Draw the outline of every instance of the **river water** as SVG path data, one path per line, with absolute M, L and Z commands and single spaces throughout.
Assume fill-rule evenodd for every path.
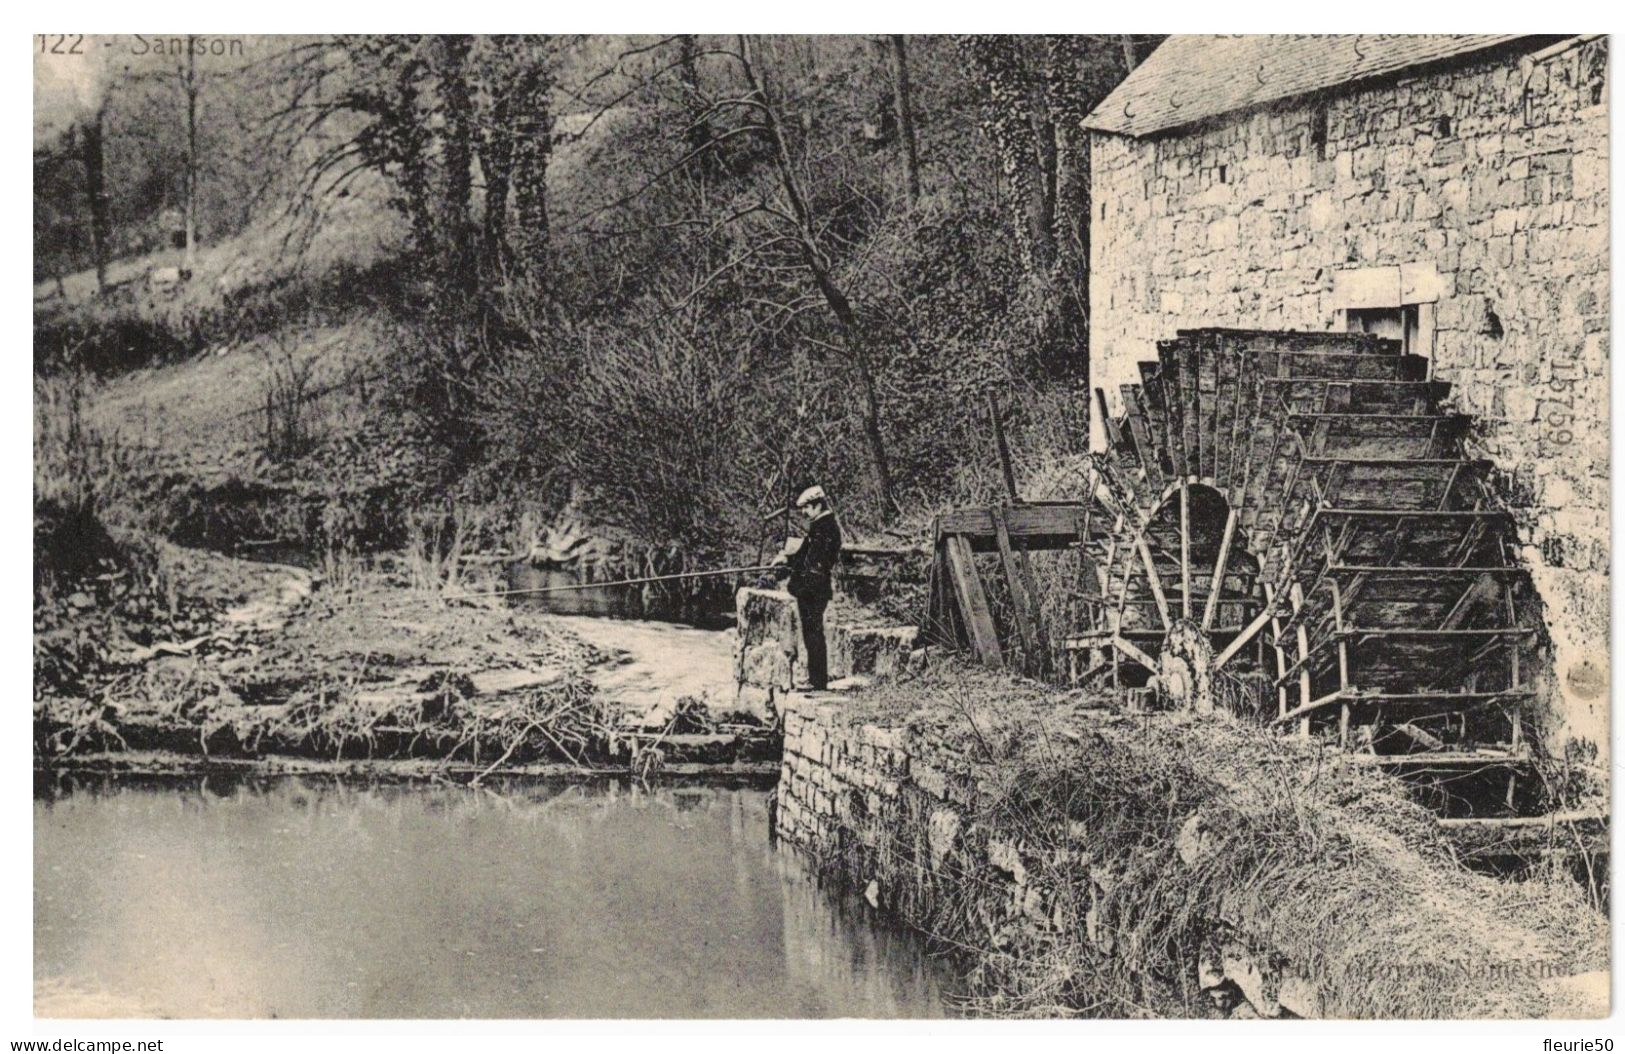
M 535 591 L 514 594 L 509 601 L 516 606 L 556 614 L 589 616 L 618 619 L 656 619 L 718 630 L 732 626 L 734 613 L 732 588 L 719 588 L 724 579 L 707 582 L 688 582 L 688 589 L 678 588 L 675 582 L 663 590 L 651 585 L 616 586 L 584 582 L 576 570 L 534 566 L 522 560 L 507 567 L 506 588 Z M 696 595 L 689 595 L 697 586 L 710 586 Z
M 325 778 L 142 780 L 57 777 L 36 784 L 34 861 L 36 1014 L 48 1017 L 452 1018 L 647 1017 L 915 1017 L 944 1015 L 949 973 L 909 935 L 886 927 L 861 904 L 819 888 L 796 855 L 768 840 L 767 791 L 754 787 L 508 782 L 477 790 L 448 784 L 344 782 Z

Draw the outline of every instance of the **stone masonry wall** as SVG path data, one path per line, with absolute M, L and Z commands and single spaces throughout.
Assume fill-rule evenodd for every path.
M 1438 288 L 1407 301 L 1432 304 L 1434 373 L 1452 384 L 1458 406 L 1481 421 L 1475 443 L 1503 469 L 1554 647 L 1549 746 L 1607 750 L 1609 512 L 1609 225 L 1606 41 L 1599 39 L 1533 63 L 1516 53 L 1488 55 L 1445 70 L 1431 70 L 1141 139 L 1097 134 L 1093 139 L 1091 378 L 1119 408 L 1117 385 L 1138 380 L 1134 363 L 1155 357 L 1155 343 L 1182 328 L 1210 326 L 1322 330 L 1337 327 L 1339 272 L 1417 264 L 1437 271 Z
M 964 746 L 934 729 L 911 724 L 895 726 L 853 721 L 841 696 L 797 695 L 785 700 L 783 757 L 775 807 L 775 831 L 780 838 L 826 860 L 848 858 L 852 846 L 904 862 L 896 871 L 843 875 L 856 880 L 872 904 L 898 910 L 907 920 L 920 894 L 898 885 L 937 886 L 941 894 L 968 904 L 990 945 L 1012 949 L 1024 937 L 1053 938 L 1068 928 L 1079 928 L 1099 955 L 1124 954 L 1094 905 L 1072 903 L 1033 878 L 1037 858 L 1018 830 L 992 831 L 975 827 L 968 818 L 991 773 L 973 761 Z M 1215 919 L 1208 945 L 1191 965 L 1203 998 L 1195 1011 L 1230 1017 L 1320 1017 L 1323 1008 L 1316 981 L 1235 925 Z M 1095 896 L 1114 878 L 1097 868 Z M 1162 1012 L 1178 1017 L 1193 1012 L 1192 1007 L 1162 1007 Z M 1188 831 L 1192 844 L 1178 851 L 1196 853 L 1197 831 Z
M 982 806 L 1012 795 L 1010 768 L 978 760 L 978 750 L 1045 727 L 1052 742 L 1097 742 L 1103 734 L 1138 742 L 1148 715 L 1102 710 L 1077 710 L 1062 718 L 1053 699 L 1031 708 L 1013 697 L 975 711 L 968 736 L 960 703 L 921 699 L 918 709 L 876 712 L 838 692 L 783 697 L 783 754 L 773 817 L 777 836 L 805 852 L 825 871 L 860 890 L 872 905 L 939 936 L 933 925 L 954 931 L 947 947 L 994 950 L 994 961 L 1083 940 L 1085 956 L 1096 963 L 1115 962 L 1132 974 L 1145 960 L 1120 905 L 1144 901 L 1126 891 L 1122 846 L 1097 842 L 1093 823 L 1073 820 L 1064 846 L 1036 832 L 1023 820 L 1004 822 Z M 1378 990 L 1348 989 L 1311 911 L 1295 924 L 1259 911 L 1267 893 L 1238 869 L 1233 888 L 1219 889 L 1213 916 L 1200 920 L 1199 946 L 1183 948 L 1182 978 L 1160 978 L 1159 987 L 1175 992 L 1155 1014 L 1257 1017 L 1387 1016 Z M 1510 970 L 1486 978 L 1487 1003 L 1499 1014 L 1593 1017 L 1607 1014 L 1607 978 L 1563 969 L 1537 975 L 1542 996 L 1532 995 L 1528 978 Z M 1131 852 L 1147 854 L 1201 884 L 1200 867 L 1216 851 L 1205 805 L 1167 827 L 1163 846 L 1140 840 Z M 1484 911 L 1478 892 L 1433 883 L 1438 901 L 1418 911 L 1417 925 L 1448 918 L 1463 926 L 1461 909 Z M 1471 969 L 1453 961 L 1463 945 L 1441 940 L 1427 947 L 1427 960 L 1401 965 L 1422 972 Z M 1078 873 L 1087 871 L 1087 888 L 1051 885 L 1054 876 Z M 1154 720 L 1191 723 L 1191 735 L 1201 736 L 1202 719 L 1165 713 Z M 1318 755 L 1306 747 L 1300 764 L 1319 773 Z M 1606 957 L 1605 924 L 1599 924 L 1594 955 Z M 941 917 L 945 905 L 957 925 Z

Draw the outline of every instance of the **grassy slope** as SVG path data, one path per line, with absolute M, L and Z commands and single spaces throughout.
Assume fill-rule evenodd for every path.
M 290 310 L 285 317 L 215 341 L 191 359 L 142 367 L 115 376 L 91 389 L 85 423 L 103 436 L 143 450 L 157 469 L 193 474 L 250 473 L 264 432 L 264 403 L 273 370 L 304 372 L 308 391 L 331 385 L 359 370 L 372 374 L 381 369 L 384 356 L 379 318 L 359 297 L 355 304 L 307 321 Z M 41 325 L 68 317 L 92 326 L 116 313 L 180 331 L 194 318 L 267 288 L 294 301 L 309 290 L 378 265 L 398 253 L 405 235 L 398 217 L 386 207 L 380 186 L 365 186 L 335 203 L 302 246 L 288 217 L 269 215 L 238 235 L 198 249 L 192 279 L 166 292 L 147 283 L 152 271 L 181 264 L 182 252 L 172 249 L 113 261 L 108 268 L 111 288 L 105 298 L 97 298 L 93 270 L 66 277 L 63 298 L 52 280 L 35 286 L 36 319 Z M 324 427 L 341 430 L 353 408 L 330 398 L 317 407 Z
M 1092 846 L 1104 846 L 1094 863 L 1116 876 L 1100 904 L 1103 918 L 1134 955 L 1126 986 L 1160 970 L 1175 977 L 1191 965 L 1181 960 L 1214 919 L 1246 919 L 1247 929 L 1322 982 L 1325 1012 L 1335 1017 L 1514 1017 L 1606 1013 L 1606 985 L 1576 1000 L 1573 983 L 1609 968 L 1609 919 L 1585 904 L 1576 885 L 1566 878 L 1503 882 L 1459 868 L 1432 815 L 1409 798 L 1397 780 L 1372 769 L 1341 764 L 1317 745 L 1282 739 L 1246 722 L 1181 714 L 1080 716 L 1067 696 L 979 668 L 949 663 L 910 683 L 883 683 L 859 695 L 849 720 L 898 726 L 960 744 L 988 776 L 972 820 L 999 830 L 1022 830 L 1031 848 L 1068 846 L 1080 821 Z M 1092 949 L 1075 931 L 1010 968 L 1003 1010 L 1042 1010 L 1022 1002 L 1095 968 Z M 1089 877 L 1054 863 L 1054 853 L 1041 879 L 1089 903 Z M 1193 815 L 1200 815 L 1200 856 L 1186 864 L 1174 846 Z
M 92 395 L 86 418 L 90 426 L 146 453 L 159 468 L 195 476 L 226 474 L 253 476 L 264 448 L 265 399 L 274 375 L 285 375 L 290 366 L 304 376 L 307 392 L 345 384 L 352 377 L 374 377 L 387 367 L 383 330 L 376 320 L 360 317 L 339 324 L 278 332 L 220 348 L 188 361 L 132 371 L 109 380 Z M 358 422 L 362 413 L 362 385 L 338 389 L 314 402 L 309 423 L 322 434 L 338 433 Z

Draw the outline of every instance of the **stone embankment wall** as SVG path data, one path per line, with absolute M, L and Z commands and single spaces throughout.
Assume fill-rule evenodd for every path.
M 1460 871 L 1436 840 L 1435 823 L 1387 777 L 1361 769 L 1332 777 L 1309 746 L 1283 741 L 1225 718 L 1117 712 L 1096 701 L 1075 705 L 1016 681 L 996 700 L 983 688 L 965 692 L 927 672 L 911 684 L 886 687 L 887 705 L 837 692 L 783 697 L 783 756 L 776 800 L 775 831 L 870 901 L 969 956 L 972 965 L 1004 972 L 1006 1001 L 990 1012 L 1088 1006 L 1094 992 L 1129 992 L 1121 1003 L 1107 996 L 1093 1012 L 1117 1015 L 1268 1017 L 1598 1016 L 1607 1014 L 1607 919 L 1563 903 L 1537 908 L 1513 885 Z M 1054 1002 L 1020 1003 L 1035 992 Z
M 1409 308 L 1418 312 L 1419 348 L 1481 426 L 1481 449 L 1508 474 L 1508 489 L 1555 650 L 1550 747 L 1607 750 L 1609 623 L 1609 172 L 1606 38 L 1550 53 L 1536 53 L 1541 43 L 1213 120 L 1145 138 L 1094 135 L 1091 313 L 1091 379 L 1116 404 L 1119 383 L 1138 381 L 1137 366 L 1180 327 L 1344 329 L 1349 308 Z M 1373 290 L 1392 286 L 1392 303 L 1372 303 Z
M 938 732 L 851 721 L 845 701 L 838 696 L 791 696 L 784 711 L 784 747 L 776 805 L 776 834 L 827 863 L 853 860 L 856 845 L 866 865 L 843 876 L 861 885 L 872 904 L 900 909 L 906 917 L 928 884 L 936 896 L 966 898 L 975 905 L 970 910 L 991 945 L 1012 949 L 1057 938 L 1068 928 L 1082 929 L 1085 939 L 1103 956 L 1121 952 L 1095 905 L 1046 886 L 1034 877 L 1041 867 L 1018 830 L 994 831 L 975 827 L 969 820 L 994 773 L 972 761 L 964 743 Z M 1322 1017 L 1318 987 L 1308 976 L 1233 925 L 1215 921 L 1211 943 L 1195 966 L 1202 999 L 1192 1006 L 1158 1008 L 1170 1017 L 1201 1013 L 1233 1017 Z M 1091 892 L 1104 894 L 1113 877 L 1103 868 L 1094 870 Z M 1193 827 L 1181 852 L 1196 853 L 1199 834 Z M 878 857 L 906 862 L 893 870 L 871 863 Z M 918 884 L 914 889 L 898 888 L 899 878 Z

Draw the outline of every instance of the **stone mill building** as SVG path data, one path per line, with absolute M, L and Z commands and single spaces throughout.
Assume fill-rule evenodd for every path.
M 1549 661 L 1544 676 L 1547 748 L 1594 758 L 1607 752 L 1609 606 L 1609 252 L 1607 39 L 1599 36 L 1341 36 L 1171 36 L 1091 113 L 1091 371 L 1115 415 L 1124 412 L 1119 391 L 1176 331 L 1212 328 L 1378 333 L 1427 361 L 1428 380 L 1448 383 L 1450 408 L 1472 416 L 1472 452 L 1494 464 L 1496 491 L 1512 513 L 1520 555 L 1535 585 Z

